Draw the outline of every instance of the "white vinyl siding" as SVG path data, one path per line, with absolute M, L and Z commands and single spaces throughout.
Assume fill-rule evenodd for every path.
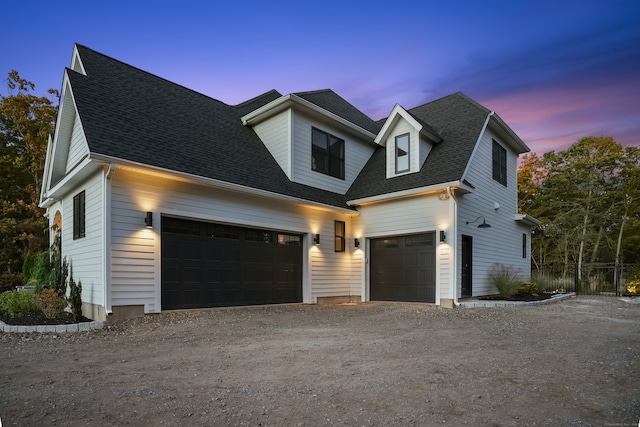
M 291 127 L 291 110 L 286 110 L 263 122 L 256 124 L 253 128 L 256 133 L 265 145 L 290 180 L 292 179 L 291 170 L 291 145 L 290 141 Z
M 292 138 L 293 156 L 293 181 L 314 187 L 324 189 L 341 194 L 345 194 L 372 154 L 374 149 L 373 144 L 359 141 L 352 136 L 341 131 L 327 124 L 318 122 L 298 112 L 293 112 L 293 134 Z M 336 178 L 326 174 L 311 170 L 311 151 L 312 147 L 311 132 L 313 127 L 333 135 L 345 141 L 345 179 Z
M 422 167 L 433 146 L 433 144 L 429 142 L 427 142 L 424 138 L 420 138 L 420 143 L 419 154 L 420 154 L 418 166 L 417 170 L 419 171 Z
M 530 257 L 522 258 L 522 233 L 530 234 L 528 228 L 518 224 L 514 219 L 514 215 L 517 211 L 517 191 L 516 187 L 517 155 L 507 148 L 507 187 L 492 179 L 492 140 L 501 141 L 487 129 L 482 137 L 465 174 L 465 179 L 476 187 L 472 193 L 459 197 L 458 226 L 459 234 L 471 235 L 473 239 L 473 256 L 472 287 L 474 296 L 493 294 L 497 291 L 487 282 L 487 273 L 496 262 L 513 267 L 520 272 L 524 280 L 528 280 L 530 273 Z M 475 221 L 479 216 L 483 216 L 491 228 L 476 228 L 482 219 L 478 223 L 466 225 L 466 221 Z M 461 265 L 461 253 L 458 253 L 458 265 Z
M 450 230 L 451 204 L 450 199 L 441 200 L 435 195 L 398 200 L 362 206 L 359 209 L 360 215 L 354 219 L 354 229 L 358 232 L 362 229 L 366 238 L 375 238 L 387 236 L 402 235 L 429 232 L 436 232 L 436 303 L 439 304 L 440 298 L 450 298 L 451 276 L 450 263 L 451 249 L 448 245 L 439 243 L 439 230 Z
M 287 231 L 303 234 L 307 250 L 303 256 L 307 263 L 303 277 L 303 295 L 306 302 L 316 302 L 317 297 L 350 295 L 352 284 L 352 273 L 350 251 L 339 253 L 334 252 L 334 220 L 347 221 L 347 235 L 349 235 L 349 216 L 287 202 L 246 195 L 238 192 L 222 190 L 176 181 L 157 175 L 146 174 L 119 168 L 112 178 L 112 245 L 111 258 L 112 280 L 112 305 L 144 305 L 147 312 L 160 311 L 160 297 L 161 215 L 177 216 L 195 220 L 219 222 L 243 226 Z M 147 229 L 144 225 L 144 213 L 151 210 L 154 215 L 154 229 Z M 321 235 L 321 245 L 311 245 L 310 236 L 316 232 Z
M 393 127 L 385 141 L 387 157 L 386 177 L 390 178 L 410 173 L 417 172 L 423 161 L 419 152 L 419 146 L 418 142 L 419 135 L 416 129 L 407 121 L 401 117 Z M 409 160 L 410 161 L 409 170 L 403 171 L 396 173 L 396 137 L 404 134 L 409 134 L 410 141 Z
M 99 171 L 84 181 L 82 187 L 77 187 L 67 193 L 63 200 L 62 226 L 63 240 L 62 251 L 69 263 L 69 268 L 76 283 L 82 282 L 82 301 L 104 306 L 103 275 L 103 210 L 102 206 L 103 198 L 102 172 Z M 84 190 L 85 192 L 85 237 L 73 240 L 73 197 Z
M 73 129 L 71 134 L 71 138 L 66 165 L 65 173 L 69 173 L 88 153 L 88 147 L 80 121 L 77 115 L 74 120 Z

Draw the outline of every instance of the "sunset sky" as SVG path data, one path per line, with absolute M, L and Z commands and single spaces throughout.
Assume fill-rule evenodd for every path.
M 619 0 L 401 1 L 242 1 L 112 1 L 98 2 L 25 0 L 4 11 L 2 22 L 3 45 L 0 49 L 0 73 L 4 79 L 12 68 L 36 85 L 36 92 L 43 95 L 48 88 L 60 89 L 64 68 L 69 66 L 75 42 L 229 104 L 236 104 L 273 88 L 283 94 L 329 87 L 375 120 L 386 117 L 397 103 L 408 109 L 459 90 L 499 114 L 536 153 L 561 150 L 582 137 L 608 135 L 624 145 L 640 145 L 640 0 Z M 0 94 L 8 95 L 7 85 L 1 85 Z

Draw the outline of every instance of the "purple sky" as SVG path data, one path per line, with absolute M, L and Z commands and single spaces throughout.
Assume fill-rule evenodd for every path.
M 329 87 L 376 120 L 386 116 L 397 102 L 407 109 L 460 90 L 500 115 L 536 153 L 563 149 L 583 136 L 609 135 L 623 145 L 640 145 L 640 0 L 592 0 L 429 1 L 325 0 L 316 4 L 302 1 L 186 1 L 180 2 L 111 0 L 106 2 L 25 0 L 2 19 L 3 44 L 0 55 L 0 73 L 4 79 L 12 68 L 37 85 L 35 90 L 43 95 L 48 88 L 60 89 L 63 69 L 69 66 L 74 41 L 229 104 L 235 104 L 274 88 L 283 94 Z M 8 94 L 3 84 L 0 93 Z

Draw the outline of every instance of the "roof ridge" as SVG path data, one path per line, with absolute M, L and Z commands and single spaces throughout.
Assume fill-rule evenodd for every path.
M 196 90 L 174 82 L 163 77 L 157 75 L 133 65 L 127 63 L 121 60 L 117 59 L 88 47 L 79 43 L 75 43 L 76 46 L 87 50 L 95 54 L 112 61 L 116 62 L 129 68 L 137 71 L 159 80 L 161 80 L 174 86 L 179 87 L 186 90 L 198 95 L 212 100 L 222 104 L 226 106 L 230 106 L 230 105 L 218 99 L 212 97 Z M 80 54 L 81 60 L 82 58 L 82 54 Z
M 282 96 L 276 89 L 272 89 L 265 92 L 263 93 L 246 100 L 232 106 L 238 108 L 250 103 L 254 102 L 262 98 L 275 94 Z

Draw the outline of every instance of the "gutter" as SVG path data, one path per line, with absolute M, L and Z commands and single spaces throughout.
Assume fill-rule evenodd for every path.
M 104 201 L 103 205 L 104 209 L 103 215 L 104 229 L 103 239 L 104 249 L 104 270 L 103 274 L 105 311 L 107 316 L 112 314 L 111 276 L 111 218 L 110 214 L 111 210 L 111 178 L 115 172 L 117 167 L 116 163 L 110 163 L 105 174 L 104 187 L 103 186 L 104 196 Z
M 457 237 L 458 233 L 457 228 L 457 215 L 458 201 L 456 198 L 451 186 L 447 186 L 447 193 L 452 199 L 454 204 L 453 219 L 452 224 L 454 240 L 454 249 L 456 249 L 452 258 L 453 269 L 453 273 L 454 281 L 452 290 L 453 294 L 453 302 L 456 307 L 461 305 L 458 300 L 457 289 L 457 280 L 458 274 L 457 261 L 458 257 L 457 248 Z

